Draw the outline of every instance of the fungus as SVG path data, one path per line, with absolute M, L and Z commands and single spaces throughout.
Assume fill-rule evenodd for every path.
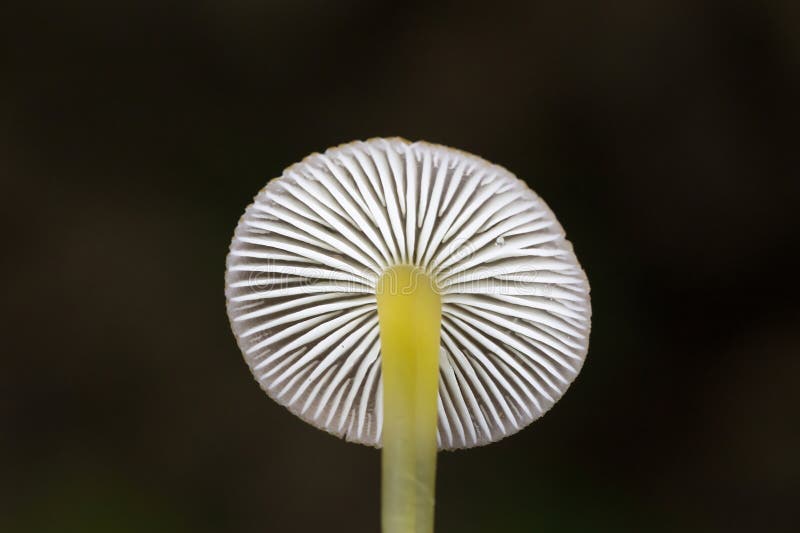
M 256 380 L 270 397 L 310 424 L 349 441 L 383 448 L 382 521 L 385 533 L 432 531 L 436 450 L 478 447 L 515 433 L 545 413 L 561 397 L 580 370 L 588 348 L 591 309 L 588 282 L 558 221 L 544 202 L 509 171 L 473 155 L 439 145 L 395 139 L 375 139 L 334 147 L 292 166 L 261 190 L 238 223 L 227 260 L 226 293 L 228 314 L 237 342 Z

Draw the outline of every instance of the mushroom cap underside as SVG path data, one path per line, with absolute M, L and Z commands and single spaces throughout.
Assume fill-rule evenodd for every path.
M 238 223 L 227 260 L 226 295 L 229 319 L 244 357 L 258 383 L 271 397 L 307 422 L 347 440 L 380 447 L 382 414 L 381 357 L 375 292 L 378 279 L 390 267 L 403 264 L 419 267 L 436 280 L 442 303 L 437 440 L 441 449 L 467 448 L 493 442 L 518 431 L 546 412 L 561 397 L 580 370 L 588 349 L 591 312 L 588 281 L 551 209 L 525 184 L 507 170 L 468 153 L 431 143 L 381 138 L 346 144 L 313 155 L 290 167 L 259 192 Z

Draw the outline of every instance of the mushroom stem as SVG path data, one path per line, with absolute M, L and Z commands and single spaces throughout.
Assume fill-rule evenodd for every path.
M 388 269 L 380 278 L 377 290 L 383 388 L 382 481 L 382 528 L 384 533 L 429 533 L 433 532 L 436 458 L 437 450 L 437 411 L 441 310 L 441 299 L 434 280 L 419 268 L 402 265 Z

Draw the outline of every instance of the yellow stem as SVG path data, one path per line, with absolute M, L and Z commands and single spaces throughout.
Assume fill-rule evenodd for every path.
M 403 265 L 390 268 L 379 280 L 377 295 L 380 333 L 383 386 L 382 483 L 382 528 L 384 533 L 433 533 L 435 478 L 437 445 L 436 440 L 439 354 L 441 313 L 441 299 L 433 280 L 422 271 L 413 267 Z

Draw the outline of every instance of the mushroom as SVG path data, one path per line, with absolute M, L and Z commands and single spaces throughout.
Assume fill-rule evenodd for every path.
M 515 433 L 544 414 L 561 397 L 581 369 L 588 347 L 591 311 L 588 282 L 558 221 L 543 200 L 507 170 L 463 151 L 424 142 L 379 138 L 342 145 L 308 157 L 265 185 L 246 210 L 235 231 L 227 261 L 226 292 L 228 314 L 237 342 L 257 382 L 270 397 L 310 424 L 349 441 L 383 448 L 382 522 L 384 532 L 432 531 L 436 450 L 478 447 Z

